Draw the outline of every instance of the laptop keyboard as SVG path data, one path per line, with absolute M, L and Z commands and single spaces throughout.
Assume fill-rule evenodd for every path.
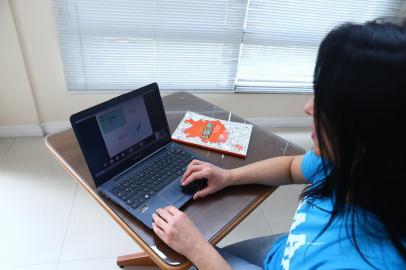
M 179 148 L 175 147 L 170 151 L 166 153 L 162 156 L 154 160 L 149 166 L 138 172 L 130 175 L 109 189 L 126 203 L 134 209 L 146 201 L 152 196 L 170 183 L 176 177 L 182 176 L 185 171 L 187 166 L 196 156 L 193 155 Z

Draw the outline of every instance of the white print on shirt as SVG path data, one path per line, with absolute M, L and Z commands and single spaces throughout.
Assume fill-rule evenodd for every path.
M 295 214 L 290 231 L 292 232 L 293 228 L 294 229 L 300 224 L 304 222 L 306 218 L 306 214 L 302 213 L 299 213 L 299 212 L 303 207 L 306 203 L 307 202 L 303 201 L 298 205 L 298 207 Z
M 295 214 L 291 228 L 290 233 L 288 237 L 287 242 L 284 253 L 281 263 L 282 268 L 288 270 L 290 265 L 290 261 L 291 259 L 294 255 L 295 251 L 305 244 L 306 242 L 306 235 L 304 234 L 300 234 L 298 235 L 292 234 L 292 230 L 302 223 L 305 222 L 306 218 L 306 214 L 304 213 L 299 213 L 299 211 L 303 206 L 306 203 L 302 201 L 299 205 Z

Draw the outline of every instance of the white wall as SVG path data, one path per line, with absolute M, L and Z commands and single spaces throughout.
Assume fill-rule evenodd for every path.
M 37 115 L 24 61 L 21 53 L 21 49 L 11 11 L 7 0 L 0 0 L 0 88 L 0 125 L 9 125 L 38 124 L 39 120 Z
M 4 72 L 0 72 L 2 98 L 7 89 L 13 89 L 13 91 L 7 91 L 7 99 L 4 104 L 7 108 L 0 111 L 2 116 L 0 121 L 0 125 L 63 122 L 68 120 L 70 114 L 110 98 L 115 94 L 91 94 L 73 94 L 66 91 L 60 54 L 58 44 L 55 22 L 52 7 L 52 0 L 0 0 L 2 20 L 3 22 L 3 13 L 8 16 L 7 24 L 1 25 L 1 38 L 12 36 L 6 45 L 1 42 L 0 49 L 0 56 L 6 55 L 13 64 L 15 71 L 4 81 Z M 202 98 L 244 117 L 253 118 L 283 117 L 292 118 L 299 118 L 304 117 L 303 106 L 309 95 L 265 94 L 197 94 Z M 2 113 L 18 106 L 20 98 L 31 104 L 25 113 Z M 37 116 L 33 108 L 34 100 L 37 105 Z M 3 70 L 7 67 L 2 60 L 0 65 Z M 17 39 L 16 32 L 20 39 L 20 46 Z M 1 106 L 4 101 L 0 101 Z

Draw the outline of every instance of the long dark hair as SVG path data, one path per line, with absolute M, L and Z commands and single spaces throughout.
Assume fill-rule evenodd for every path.
M 314 118 L 321 156 L 331 164 L 328 177 L 318 185 L 309 186 L 303 193 L 301 197 L 312 198 L 335 198 L 331 219 L 322 232 L 326 230 L 335 218 L 341 215 L 351 219 L 357 219 L 370 228 L 369 236 L 382 237 L 382 232 L 373 229 L 374 223 L 367 220 L 365 213 L 372 213 L 380 222 L 384 229 L 384 237 L 389 238 L 400 255 L 406 260 L 406 249 L 403 242 L 406 238 L 406 154 L 406 135 L 403 131 L 406 121 L 406 28 L 401 24 L 373 21 L 361 25 L 346 23 L 332 30 L 321 43 L 318 54 L 314 76 Z M 347 222 L 350 224 L 346 231 L 357 251 L 369 264 L 357 243 L 354 226 L 358 222 Z

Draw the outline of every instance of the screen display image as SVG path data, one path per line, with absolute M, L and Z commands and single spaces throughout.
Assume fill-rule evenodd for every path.
M 142 97 L 138 97 L 124 103 L 120 104 L 106 112 L 102 112 L 96 115 L 109 156 L 111 158 L 124 151 L 131 146 L 140 142 L 153 134 L 153 132 L 147 112 L 144 101 Z

